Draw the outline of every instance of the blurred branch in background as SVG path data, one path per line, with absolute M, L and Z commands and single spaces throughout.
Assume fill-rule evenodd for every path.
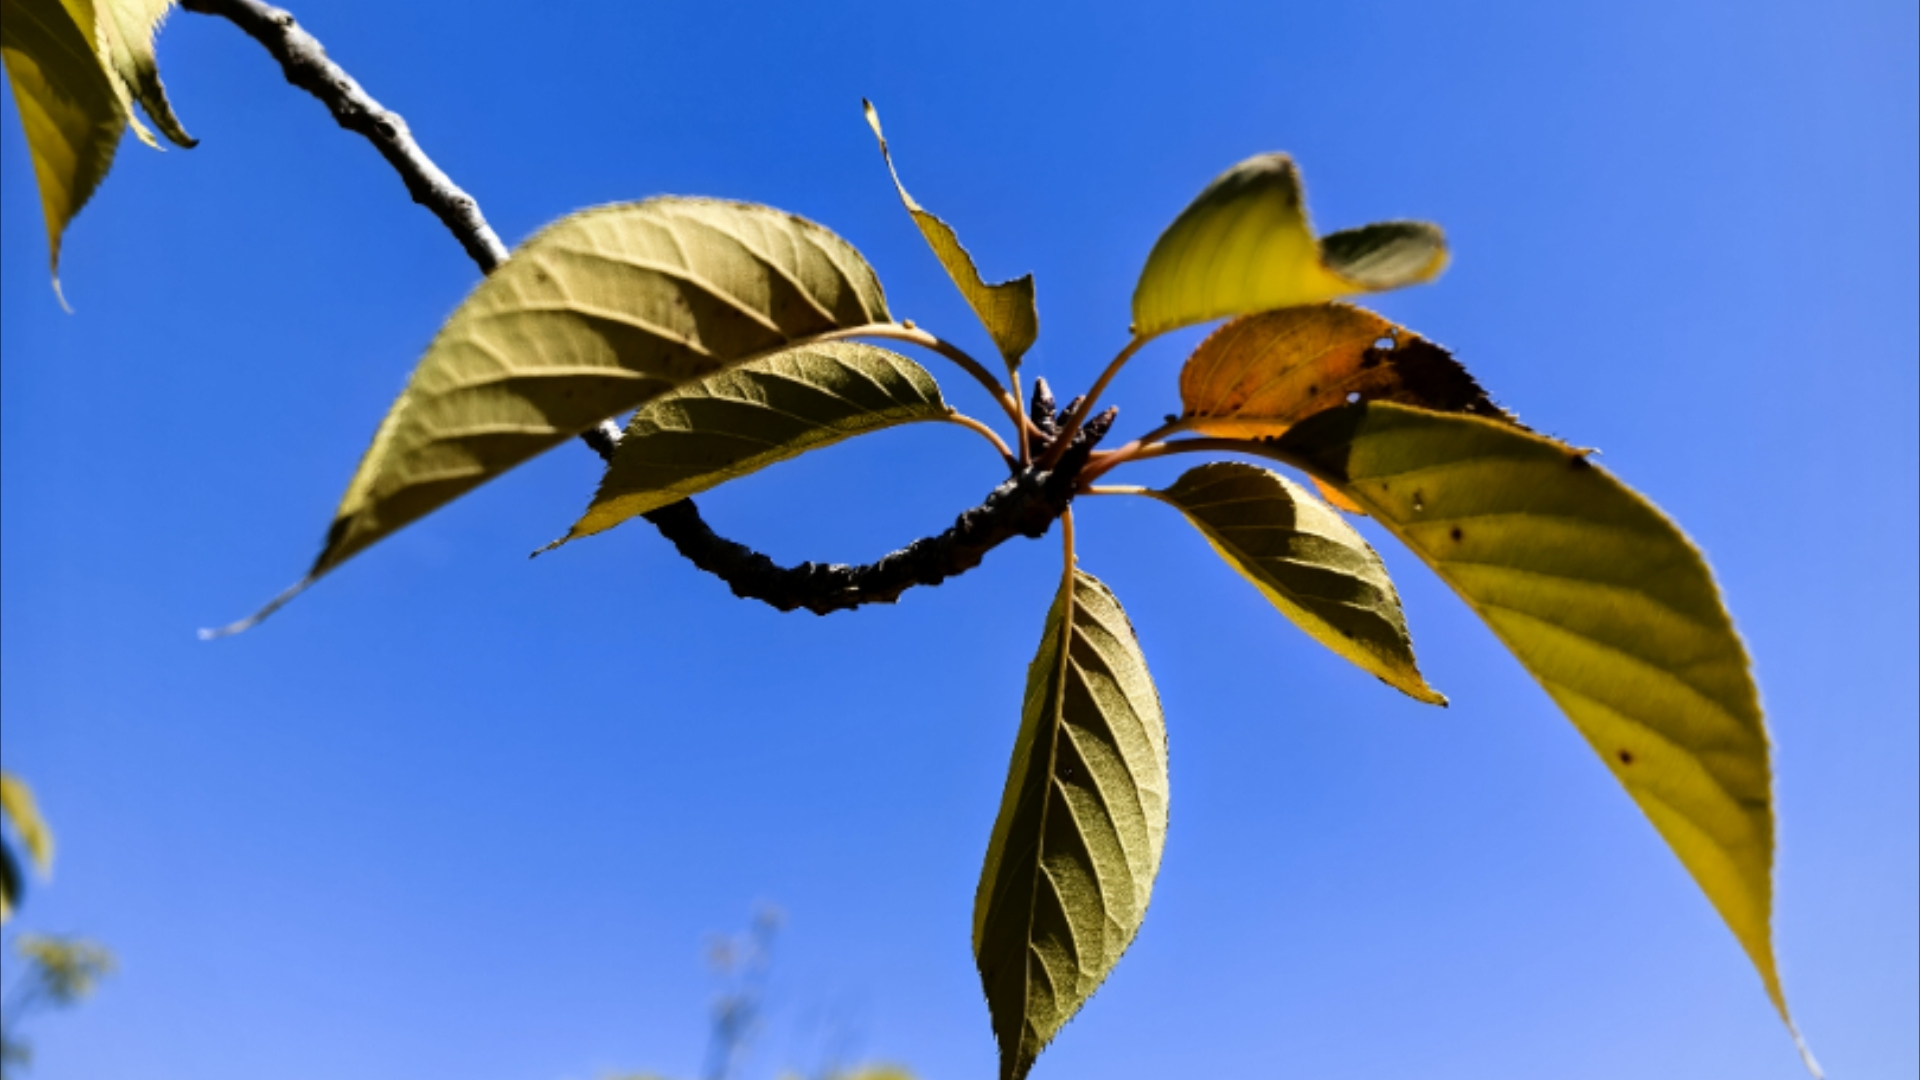
M 736 934 L 711 939 L 708 948 L 708 963 L 721 985 L 713 1003 L 706 1065 L 700 1080 L 737 1080 L 750 1057 L 754 1041 L 761 1032 L 766 1011 L 766 989 L 772 964 L 773 946 L 785 917 L 778 907 L 766 903 L 757 907 L 746 930 Z M 870 1064 L 850 1067 L 840 1064 L 837 1052 L 830 1052 L 825 1062 L 810 1075 L 789 1070 L 780 1074 L 781 1080 L 917 1080 L 912 1072 L 898 1065 Z M 662 1074 L 636 1073 L 608 1080 L 670 1080 Z

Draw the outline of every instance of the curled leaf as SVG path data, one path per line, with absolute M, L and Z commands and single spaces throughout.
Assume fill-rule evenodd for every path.
M 1038 323 L 1033 277 L 1029 275 L 990 286 L 983 281 L 973 260 L 949 225 L 920 206 L 908 193 L 899 179 L 874 105 L 863 99 L 865 117 L 876 137 L 899 196 L 946 271 L 983 324 L 1010 368 L 1017 368 L 1023 355 L 1037 339 Z
M 1001 1054 L 1001 1080 L 1022 1080 L 1045 1047 L 1111 972 L 1143 921 L 1164 846 L 1168 795 L 1166 734 L 1160 704 L 1131 625 L 1113 594 L 1093 576 L 1072 568 L 1049 610 L 1040 648 L 1029 670 L 1021 725 L 975 902 L 974 948 Z
M 1253 465 L 1219 461 L 1187 471 L 1168 490 L 1145 493 L 1180 510 L 1222 558 L 1251 583 L 1288 618 L 1317 641 L 1384 682 L 1424 703 L 1444 705 L 1447 699 L 1429 686 L 1418 671 L 1399 598 L 1377 553 L 1340 516 L 1284 477 Z
M 1179 215 L 1157 241 L 1140 276 L 1133 299 L 1134 334 L 1142 338 L 1208 320 L 1328 301 L 1342 296 L 1397 288 L 1433 279 L 1444 267 L 1448 258 L 1444 237 L 1437 226 L 1420 222 L 1387 222 L 1338 233 L 1316 240 L 1309 223 L 1298 170 L 1288 155 L 1273 153 L 1252 157 L 1221 174 Z
M 798 455 L 859 435 L 906 423 L 947 420 L 951 415 L 932 376 L 917 363 L 881 348 L 849 342 L 825 342 L 776 353 L 669 391 L 639 409 L 629 423 L 589 509 L 558 544 L 604 530 L 633 517 Z
M 1491 401 L 1471 375 L 1445 349 L 1369 311 L 1342 304 L 1316 304 L 1232 319 L 1208 337 L 1184 364 L 1179 381 L 1185 416 L 1195 430 L 1219 437 L 1262 438 L 1277 436 L 1305 417 L 1353 401 L 1393 401 L 1447 412 L 1465 412 L 1512 423 L 1513 417 Z
M 1768 738 L 1747 656 L 1701 553 L 1656 507 L 1573 448 L 1497 421 L 1374 402 L 1327 411 L 1300 423 L 1279 440 L 1274 450 L 1337 485 L 1412 549 L 1478 613 L 1550 695 L 1662 835 L 1742 945 L 1783 1019 L 1788 1016 L 1770 941 L 1774 823 Z

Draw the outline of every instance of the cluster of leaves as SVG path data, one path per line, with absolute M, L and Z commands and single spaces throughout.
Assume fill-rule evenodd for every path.
M 25 1016 L 46 1007 L 65 1007 L 86 998 L 115 965 L 112 953 L 100 944 L 81 939 L 22 933 L 11 944 L 26 966 L 24 972 L 7 990 L 4 1005 L 0 1007 L 0 1080 L 31 1063 L 31 1047 L 19 1035 L 18 1027 Z M 52 832 L 39 811 L 30 787 L 15 775 L 0 772 L 0 816 L 43 877 L 51 873 L 54 845 Z M 24 878 L 10 842 L 0 836 L 0 924 L 10 921 L 24 888 Z
M 1429 281 L 1448 259 L 1439 228 L 1396 221 L 1315 236 L 1293 161 L 1267 153 L 1223 172 L 1173 221 L 1151 250 L 1133 293 L 1131 339 L 1084 395 L 1057 411 L 1039 384 L 1031 413 L 1020 408 L 1019 362 L 1039 333 L 1032 278 L 987 284 L 952 229 L 913 200 L 893 173 L 899 197 L 1000 351 L 1005 381 L 950 342 L 891 316 L 876 273 L 850 244 L 818 224 L 765 206 L 695 198 L 657 198 L 576 212 L 537 233 L 477 287 L 437 334 L 361 460 L 303 586 L 411 522 L 544 451 L 633 410 L 589 508 L 560 542 L 583 537 L 815 448 L 908 422 L 951 421 L 985 435 L 1017 478 L 1059 468 L 1111 378 L 1148 341 L 1176 328 L 1227 319 L 1182 365 L 1179 414 L 1128 444 L 1074 461 L 1077 493 L 1146 496 L 1176 508 L 1220 555 L 1309 636 L 1417 701 L 1445 703 L 1418 671 L 1404 616 L 1383 562 L 1343 515 L 1368 514 L 1455 589 L 1544 687 L 1678 855 L 1747 952 L 1783 1019 L 1787 1015 L 1770 944 L 1773 819 L 1768 742 L 1747 657 L 1700 552 L 1654 507 L 1574 447 L 1522 427 L 1440 346 L 1338 298 Z M 1076 564 L 1070 512 L 1063 514 L 1066 562 L 1028 677 L 1019 733 L 976 896 L 973 941 L 1007 1080 L 1018 1080 L 1116 965 L 1143 921 L 1164 844 L 1169 788 L 1164 717 L 1135 632 L 1111 589 Z M 164 2 L 8 0 L 7 63 L 35 153 L 53 239 L 100 175 L 135 96 L 173 133 L 145 43 Z M 1011 442 L 947 405 L 932 374 L 913 360 L 857 339 L 913 343 L 951 361 L 987 388 L 1014 428 Z M 1163 491 L 1095 483 L 1125 463 L 1195 451 L 1280 463 L 1308 476 L 1319 494 L 1262 465 L 1226 459 L 1192 469 Z M 93 92 L 90 157 L 42 98 L 72 101 Z M 16 36 L 14 9 L 71 16 L 45 40 Z

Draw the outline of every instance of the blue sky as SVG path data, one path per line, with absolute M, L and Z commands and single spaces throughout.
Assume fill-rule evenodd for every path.
M 991 1075 L 994 1050 L 968 947 L 971 902 L 1058 556 L 1054 540 L 1001 548 L 976 572 L 898 605 L 819 619 L 737 601 L 637 524 L 528 563 L 582 509 L 598 470 L 584 450 L 560 449 L 377 546 L 248 636 L 201 644 L 192 631 L 247 613 L 304 569 L 367 438 L 433 331 L 477 279 L 471 263 L 364 142 L 343 132 L 233 26 L 183 13 L 160 36 L 162 71 L 198 149 L 155 154 L 133 143 L 67 236 L 64 314 L 46 284 L 44 235 L 16 112 L 0 108 L 0 705 L 5 766 L 32 779 L 63 843 L 55 881 L 30 894 L 19 927 L 95 935 L 124 965 L 93 1003 L 34 1025 L 41 1078 L 467 1077 L 542 1080 L 699 1068 L 710 991 L 701 944 L 770 900 L 787 912 L 754 1079 L 813 1064 L 830 1037 L 944 1080 Z M 307 3 L 295 12 L 479 202 L 509 244 L 573 208 L 667 192 L 761 200 L 829 224 L 869 256 L 898 314 L 990 351 L 895 199 L 858 107 L 873 97 L 914 195 L 957 227 L 990 278 L 1036 273 L 1043 331 L 1028 366 L 1071 393 L 1123 342 L 1132 282 L 1157 232 L 1217 171 L 1259 150 L 1293 152 L 1323 228 L 1410 216 L 1444 224 L 1456 259 L 1441 281 L 1374 305 L 1449 347 L 1530 424 L 1584 446 L 1670 512 L 1708 552 L 1755 662 L 1778 753 L 1778 948 L 1790 1001 L 1831 1075 L 1853 1080 L 1920 1073 L 1917 472 L 1920 30 L 1912 3 L 653 5 Z M 1742 953 L 1657 836 L 1516 662 L 1409 553 L 1366 524 L 1398 581 L 1425 672 L 1454 704 L 1440 712 L 1397 696 L 1296 633 L 1164 506 L 1116 498 L 1080 511 L 1081 557 L 1127 604 L 1165 701 L 1172 751 L 1172 831 L 1151 914 L 1119 971 L 1041 1062 L 1036 1077 L 1800 1077 L 1800 1066 Z M 783 559 L 864 560 L 942 526 L 994 484 L 996 463 L 967 432 L 916 426 L 811 455 L 702 499 L 710 521 Z M 1134 362 L 1110 395 L 1133 434 L 1174 408 L 1177 363 L 1198 332 L 1163 340 Z M 992 411 L 958 373 L 935 369 L 962 409 Z

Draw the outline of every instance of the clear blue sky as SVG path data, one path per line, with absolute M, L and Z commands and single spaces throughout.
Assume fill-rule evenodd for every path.
M 477 279 L 471 263 L 364 142 L 343 132 L 230 24 L 180 13 L 160 37 L 163 73 L 199 149 L 155 154 L 132 142 L 67 239 L 64 314 L 46 284 L 44 233 L 16 112 L 1 108 L 0 657 L 5 765 L 34 781 L 63 844 L 55 882 L 30 894 L 19 927 L 85 932 L 113 945 L 124 969 L 83 1009 L 36 1024 L 40 1078 L 591 1080 L 611 1069 L 697 1070 L 710 991 L 700 945 L 768 899 L 788 911 L 755 1080 L 814 1062 L 828 1028 L 937 1080 L 991 1076 L 994 1049 L 969 950 L 970 906 L 1058 556 L 1056 542 L 1008 545 L 972 575 L 888 607 L 820 619 L 737 601 L 639 524 L 528 562 L 585 505 L 597 463 L 565 447 L 376 547 L 248 636 L 202 644 L 192 631 L 245 613 L 303 571 L 366 440 L 434 329 Z M 1295 153 L 1322 226 L 1419 216 L 1447 227 L 1456 259 L 1444 279 L 1377 305 L 1449 347 L 1530 424 L 1585 446 L 1672 513 L 1708 552 L 1754 657 L 1777 748 L 1779 957 L 1803 1029 L 1836 1079 L 1908 1078 L 1919 1072 L 1916 503 L 1920 165 L 1915 5 L 1872 3 L 842 5 L 311 3 L 295 11 L 478 201 L 509 243 L 576 207 L 670 191 L 766 201 L 835 227 L 875 263 L 897 313 L 987 348 L 895 199 L 858 107 L 876 100 L 911 190 L 958 228 L 991 278 L 1036 273 L 1043 331 L 1030 367 L 1070 391 L 1122 343 L 1132 280 L 1157 232 L 1216 171 L 1258 150 Z M 1517 663 L 1404 549 L 1371 530 L 1400 585 L 1425 670 L 1453 708 L 1416 706 L 1295 632 L 1164 506 L 1099 499 L 1080 513 L 1083 559 L 1128 605 L 1164 698 L 1172 742 L 1172 831 L 1150 918 L 1116 975 L 1041 1062 L 1036 1077 L 1792 1078 L 1804 1074 L 1742 953 L 1657 836 Z M 863 560 L 942 526 L 994 484 L 996 464 L 965 431 L 911 428 L 810 456 L 704 499 L 711 521 L 785 559 Z M 1133 433 L 1171 409 L 1185 335 L 1140 357 L 1114 391 Z M 938 372 L 963 409 L 992 412 L 959 375 Z

